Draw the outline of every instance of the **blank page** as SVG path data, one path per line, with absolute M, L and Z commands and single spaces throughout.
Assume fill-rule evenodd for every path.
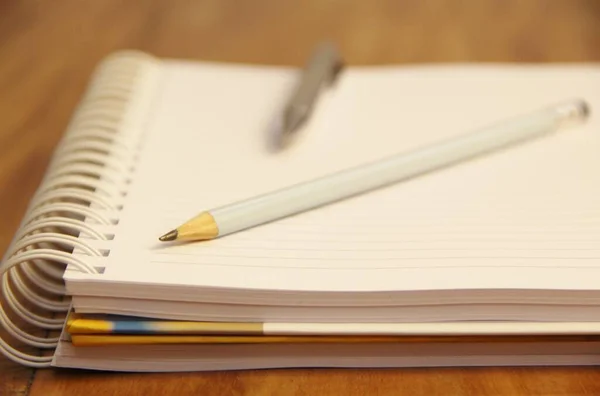
M 364 292 L 405 290 L 504 289 L 597 290 L 600 274 L 600 120 L 593 112 L 600 107 L 600 69 L 589 66 L 541 66 L 461 65 L 349 68 L 333 88 L 326 91 L 308 125 L 301 131 L 295 144 L 283 152 L 271 152 L 267 143 L 279 109 L 298 76 L 294 69 L 230 65 L 166 60 L 154 110 L 148 115 L 148 129 L 141 147 L 136 173 L 127 197 L 104 274 L 94 279 L 100 281 L 176 286 L 273 290 Z M 495 122 L 575 97 L 587 99 L 593 111 L 588 124 L 364 195 L 212 241 L 175 245 L 159 243 L 157 237 L 202 211 L 455 136 Z M 87 279 L 87 275 L 70 274 L 71 279 Z M 154 298 L 173 298 L 169 293 Z

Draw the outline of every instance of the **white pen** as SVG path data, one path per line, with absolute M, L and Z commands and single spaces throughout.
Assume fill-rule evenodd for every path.
M 450 139 L 415 150 L 399 154 L 275 191 L 223 206 L 207 210 L 160 237 L 160 241 L 191 240 L 208 240 L 223 236 L 315 208 L 399 182 L 425 173 L 465 161 L 465 160 L 554 132 L 571 122 L 583 122 L 589 115 L 589 107 L 584 100 L 574 100 L 545 108 L 523 115 Z

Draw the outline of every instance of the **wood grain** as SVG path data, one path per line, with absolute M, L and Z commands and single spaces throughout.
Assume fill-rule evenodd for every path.
M 0 3 L 0 217 L 0 248 L 6 248 L 40 179 L 95 64 L 109 52 L 124 48 L 137 48 L 161 56 L 240 62 L 297 65 L 302 63 L 316 41 L 323 38 L 337 40 L 348 64 L 371 64 L 478 61 L 553 62 L 584 62 L 600 60 L 600 2 L 594 0 L 552 1 L 490 0 L 486 1 L 346 0 L 283 1 L 277 0 L 128 1 L 110 0 L 90 2 L 64 1 L 5 0 Z M 395 394 L 402 390 L 414 395 L 460 394 L 495 395 L 537 394 L 552 395 L 600 395 L 600 372 L 592 368 L 483 368 L 471 369 L 360 370 L 283 370 L 231 373 L 136 375 L 47 370 L 37 372 L 30 394 L 37 396 L 68 395 L 153 394 L 260 394 Z M 32 372 L 0 358 L 0 395 L 26 395 Z

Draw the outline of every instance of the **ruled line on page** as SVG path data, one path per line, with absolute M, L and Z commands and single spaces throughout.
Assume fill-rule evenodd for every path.
M 419 251 L 463 251 L 467 249 L 463 248 L 417 248 L 395 249 L 319 249 L 303 248 L 302 251 L 319 252 L 396 252 Z M 600 252 L 599 248 L 511 248 L 507 248 L 513 251 L 573 251 Z M 281 248 L 269 248 L 237 247 L 228 246 L 217 249 L 220 251 L 231 251 L 242 250 L 284 252 L 297 252 L 299 249 Z M 191 251 L 171 253 L 173 252 L 156 252 L 153 254 L 160 255 L 175 256 L 179 255 L 188 256 L 195 256 L 199 254 L 205 254 L 212 249 L 199 249 Z M 477 248 L 468 250 L 472 251 L 490 251 L 501 250 L 497 248 Z M 208 253 L 212 257 L 249 257 L 242 255 L 222 255 L 224 254 L 215 255 Z
M 554 266 L 546 265 L 498 265 L 482 264 L 466 265 L 462 264 L 460 265 L 445 265 L 427 266 L 427 269 L 438 269 L 449 268 L 453 269 L 466 268 L 473 268 L 477 269 L 488 268 L 512 268 L 519 269 L 528 268 L 533 269 L 537 268 L 558 269 L 581 269 L 600 268 L 600 264 L 591 266 L 564 264 Z M 286 269 L 307 270 L 364 270 L 423 270 L 423 266 L 387 266 L 383 267 L 379 266 L 369 265 L 368 267 L 362 266 L 351 267 L 313 266 L 304 266 L 300 267 L 292 266 L 285 266 Z M 253 264 L 246 262 L 242 264 L 229 263 L 195 262 L 189 262 L 149 260 L 149 263 L 160 264 L 190 266 L 195 266 L 199 265 L 204 266 L 227 267 L 252 268 L 272 268 L 275 266 Z M 445 260 L 463 260 L 468 259 L 463 257 L 446 257 Z M 478 260 L 481 259 L 491 259 L 488 257 L 471 257 L 470 259 Z M 434 259 L 424 258 L 420 261 L 430 260 Z
M 599 240 L 598 238 L 568 239 L 558 238 L 550 239 L 546 238 L 540 239 L 520 239 L 501 238 L 503 239 L 485 237 L 481 237 L 476 239 L 466 238 L 438 239 L 401 239 L 403 240 L 393 239 L 386 240 L 382 239 L 376 240 L 352 239 L 333 239 L 319 238 L 318 243 L 341 243 L 364 244 L 406 243 L 423 243 L 444 242 L 467 241 L 488 241 L 521 242 L 593 242 L 597 243 Z M 238 238 L 235 242 L 264 242 L 268 243 L 289 242 L 307 243 L 316 241 L 313 239 L 279 238 Z M 210 243 L 217 243 L 216 239 Z
M 434 260 L 457 259 L 490 259 L 523 260 L 600 260 L 600 256 L 581 257 L 573 256 L 526 256 L 508 255 L 504 256 L 498 255 L 487 255 L 441 256 L 431 256 L 427 257 L 411 256 L 381 257 L 359 257 L 307 257 L 265 256 L 229 255 L 218 254 L 214 255 L 203 255 L 200 257 L 197 255 L 189 255 L 189 257 L 196 257 L 197 261 L 190 261 L 190 263 L 198 262 L 208 257 L 213 258 L 237 258 L 247 260 L 259 259 L 263 260 L 267 260 L 314 261 L 331 261 L 329 262 L 341 261 L 345 262 L 352 261 L 362 262 L 369 261 L 365 268 L 370 268 L 367 266 L 374 261 L 389 261 L 412 260 Z M 179 255 L 173 255 L 174 258 Z M 485 266 L 485 264 L 480 265 Z

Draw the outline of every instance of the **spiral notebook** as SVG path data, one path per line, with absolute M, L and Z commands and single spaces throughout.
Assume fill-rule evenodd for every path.
M 570 323 L 579 335 L 600 322 L 600 154 L 600 120 L 594 112 L 600 105 L 600 69 L 595 65 L 539 65 L 467 64 L 349 67 L 320 100 L 316 110 L 292 148 L 274 153 L 268 143 L 282 106 L 300 71 L 294 68 L 163 59 L 137 52 L 118 52 L 98 65 L 2 263 L 2 353 L 26 365 L 133 371 L 217 370 L 280 367 L 378 367 L 472 365 L 599 364 L 600 346 L 595 330 L 580 340 L 487 342 L 464 339 L 451 342 L 328 344 L 149 345 L 109 346 L 98 348 L 74 346 L 63 329 L 67 314 L 118 315 L 178 321 L 359 324 L 364 323 L 459 323 L 467 334 L 471 323 L 539 323 L 559 323 Z M 368 194 L 205 243 L 160 245 L 157 237 L 203 209 L 221 205 L 443 139 L 576 96 L 586 99 L 593 113 L 586 125 Z M 44 349 L 41 354 L 24 346 Z

